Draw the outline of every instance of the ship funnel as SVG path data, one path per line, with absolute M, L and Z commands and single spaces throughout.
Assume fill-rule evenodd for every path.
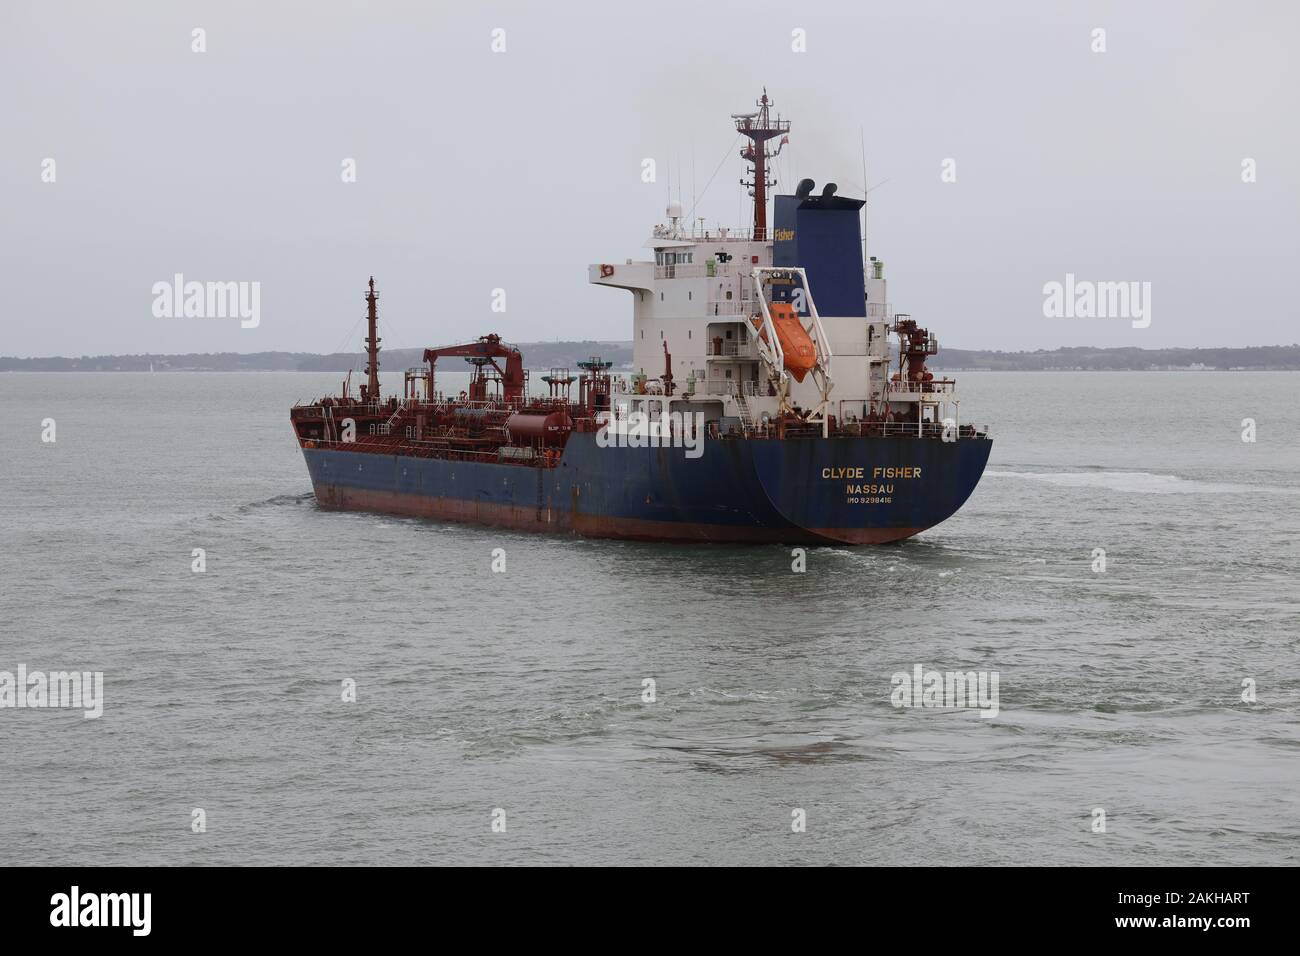
M 775 200 L 773 266 L 805 268 L 820 314 L 832 317 L 864 317 L 866 313 L 864 294 L 865 276 L 862 256 L 860 211 L 865 201 L 836 195 L 837 183 L 827 182 L 819 194 L 813 193 L 814 183 L 809 179 L 800 182 L 795 196 L 777 196 Z

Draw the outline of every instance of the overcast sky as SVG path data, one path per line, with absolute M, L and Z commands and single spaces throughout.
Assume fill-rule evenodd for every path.
M 1300 340 L 1297 288 L 1300 217 L 1300 6 L 1290 2 L 814 2 L 492 3 L 49 2 L 6 0 L 0 7 L 0 270 L 4 291 L 0 355 L 272 350 L 323 351 L 356 347 L 366 277 L 376 275 L 389 346 L 421 346 L 471 338 L 493 329 L 516 341 L 564 338 L 630 339 L 629 295 L 587 286 L 586 263 L 641 258 L 649 227 L 662 220 L 669 186 L 713 226 L 747 221 L 731 113 L 749 110 L 764 84 L 793 129 L 779 168 L 782 192 L 804 175 L 861 195 L 860 129 L 864 131 L 871 193 L 871 252 L 887 261 L 891 300 L 956 348 L 1032 349 L 1071 345 L 1198 346 L 1288 344 Z M 179 272 L 188 279 L 261 282 L 261 325 L 243 330 L 237 320 L 154 318 L 152 285 Z M 1123 319 L 1045 319 L 1043 285 L 1070 272 L 1085 280 L 1151 282 L 1151 327 L 1139 330 Z M 642 183 L 642 159 L 656 159 L 657 183 Z M 506 289 L 506 313 L 491 312 L 493 288 Z M 342 182 L 343 159 L 356 159 L 357 182 Z M 943 160 L 955 159 L 957 182 L 941 181 Z M 206 30 L 206 53 L 192 52 L 194 28 Z M 1257 182 L 1241 181 L 1245 158 L 1256 160 Z M 493 28 L 505 29 L 505 53 L 492 52 Z M 1105 28 L 1105 53 L 1092 52 L 1094 28 Z M 806 31 L 806 53 L 792 51 L 793 30 Z M 53 158 L 56 181 L 42 182 L 43 160 Z

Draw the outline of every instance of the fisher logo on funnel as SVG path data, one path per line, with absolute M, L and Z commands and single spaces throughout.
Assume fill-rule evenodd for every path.
M 684 448 L 688 459 L 698 459 L 703 455 L 705 426 L 703 412 L 689 413 L 669 412 L 654 420 L 643 411 L 633 411 L 624 418 L 603 410 L 595 417 L 599 427 L 596 433 L 596 445 L 601 448 Z

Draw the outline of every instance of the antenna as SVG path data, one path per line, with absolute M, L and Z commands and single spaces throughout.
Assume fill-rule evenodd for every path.
M 671 161 L 665 152 L 665 166 L 667 167 L 666 184 L 666 196 L 665 205 L 672 202 L 672 172 Z
M 863 183 L 864 196 L 862 230 L 862 255 L 864 267 L 864 275 L 868 262 L 868 249 L 867 245 L 868 229 L 868 202 L 869 204 L 867 169 L 865 154 L 864 128 L 860 127 L 860 141 Z
M 696 189 L 696 180 L 694 156 L 694 145 L 692 140 L 691 149 L 691 163 L 692 185 L 692 205 L 691 209 L 692 213 L 696 210 L 698 203 L 698 199 Z

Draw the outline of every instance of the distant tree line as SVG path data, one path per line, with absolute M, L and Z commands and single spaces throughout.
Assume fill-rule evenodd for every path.
M 1078 347 L 1020 352 L 943 348 L 928 364 L 937 369 L 1041 370 L 1081 369 L 1088 370 L 1141 370 L 1205 366 L 1214 369 L 1300 370 L 1300 345 L 1237 348 L 1179 348 L 1159 349 Z M 208 371 L 287 371 L 338 372 L 365 368 L 363 353 L 335 353 L 261 352 L 257 353 L 207 353 L 29 358 L 0 357 L 0 371 L 149 371 L 203 370 Z M 615 369 L 630 365 L 633 356 L 631 342 L 589 341 L 519 343 L 529 369 L 575 368 L 578 361 L 597 355 L 614 363 Z M 381 354 L 381 367 L 390 373 L 422 365 L 422 349 L 385 349 Z
M 1088 370 L 1138 370 L 1197 367 L 1201 366 L 1218 369 L 1300 370 L 1300 345 L 1239 348 L 1173 348 L 1163 349 L 1075 347 L 1027 352 L 1012 352 L 942 348 L 928 364 L 939 369 L 1041 370 L 1079 369 Z
M 226 371 L 319 371 L 342 372 L 365 367 L 365 356 L 362 352 L 322 354 L 292 352 L 226 353 L 154 354 L 27 358 L 0 357 L 0 371 L 134 371 Z M 632 352 L 631 342 L 567 342 L 519 343 L 527 366 L 534 369 L 557 367 L 576 368 L 577 361 L 596 355 L 613 362 L 616 368 L 631 362 Z M 423 349 L 384 349 L 380 355 L 381 368 L 388 373 L 422 365 Z

